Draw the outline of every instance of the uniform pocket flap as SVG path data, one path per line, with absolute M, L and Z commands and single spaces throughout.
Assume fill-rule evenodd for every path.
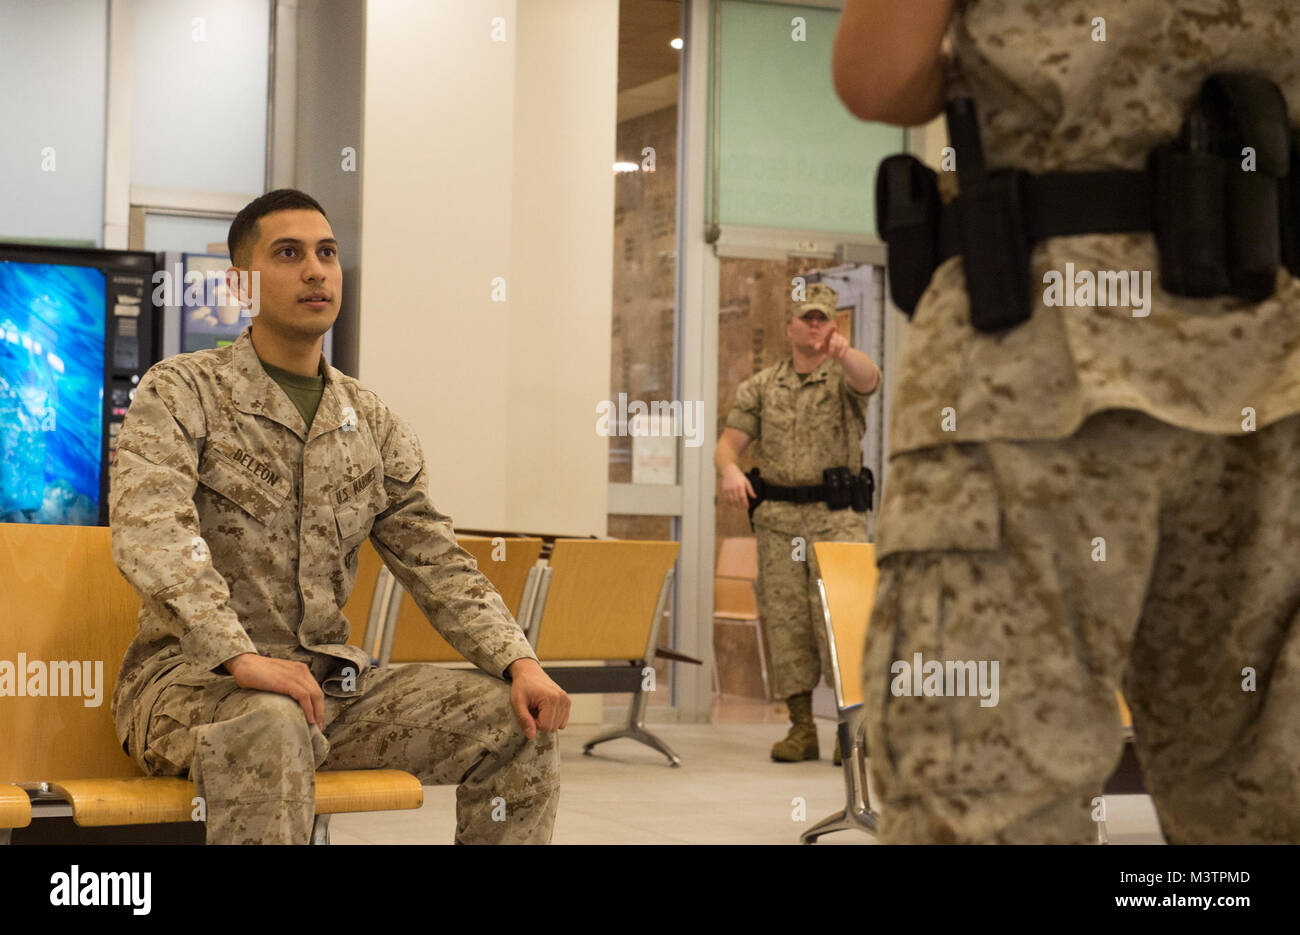
M 374 514 L 365 503 L 357 502 L 334 507 L 341 541 L 345 541 L 360 532 L 368 530 L 368 524 L 372 519 Z
M 345 542 L 359 533 L 368 533 L 373 523 L 373 517 L 384 511 L 389 501 L 382 482 L 381 465 L 377 463 L 350 480 L 344 481 L 331 493 L 341 541 Z
M 204 462 L 198 476 L 199 482 L 226 498 L 230 500 L 264 524 L 269 524 L 284 505 L 286 497 L 249 475 L 218 452 L 210 449 L 205 454 Z
M 878 560 L 893 552 L 943 550 L 997 550 L 1000 544 L 1001 508 L 995 477 L 982 446 L 977 444 L 950 444 L 901 454 L 891 458 L 889 474 L 876 527 L 876 554 Z

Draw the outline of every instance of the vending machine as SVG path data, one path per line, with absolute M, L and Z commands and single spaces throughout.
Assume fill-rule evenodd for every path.
M 50 247 L 0 243 L 0 522 L 26 522 L 71 525 L 107 525 L 108 468 L 115 456 L 116 438 L 136 386 L 149 367 L 161 356 L 161 319 L 152 301 L 152 283 L 158 260 L 153 253 Z

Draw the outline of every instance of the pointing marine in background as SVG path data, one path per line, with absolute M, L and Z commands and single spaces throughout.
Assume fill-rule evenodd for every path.
M 940 0 L 919 4 L 847 0 L 835 39 L 833 79 L 842 101 L 860 118 L 913 126 L 946 112 L 956 171 L 935 172 L 908 156 L 890 157 L 878 174 L 877 217 L 889 250 L 891 294 L 910 318 L 890 420 L 889 472 L 876 529 L 880 578 L 863 661 L 868 747 L 885 842 L 1095 842 L 1098 797 L 1124 745 L 1116 695 L 1120 688 L 1132 712 L 1138 757 L 1168 843 L 1300 843 L 1300 579 L 1294 572 L 1300 490 L 1300 78 L 1291 0 L 1059 0 Z M 915 694 L 900 668 L 918 655 L 930 665 L 1000 662 L 1000 701 L 992 706 L 944 687 Z
M 872 499 L 868 473 L 861 470 L 867 399 L 879 386 L 879 371 L 865 353 L 851 348 L 834 323 L 838 297 L 832 287 L 819 283 L 807 287 L 805 301 L 788 301 L 786 333 L 791 343 L 791 356 L 742 382 L 715 453 L 724 503 L 749 507 L 757 539 L 760 606 L 771 654 L 773 694 L 787 702 L 792 724 L 787 737 L 773 745 L 772 759 L 790 762 L 820 758 L 818 740 L 812 713 L 812 691 L 822 674 L 831 682 L 813 542 L 822 541 L 866 541 L 865 513 Z M 758 439 L 761 468 L 746 477 L 737 464 L 738 457 Z M 833 760 L 840 763 L 838 739 Z
M 254 322 L 232 345 L 169 357 L 150 368 L 135 391 L 111 470 L 110 515 L 114 560 L 142 597 L 138 636 L 127 651 L 111 703 L 118 735 L 132 758 L 150 775 L 190 775 L 206 803 L 208 843 L 307 843 L 313 826 L 315 770 L 391 768 L 413 772 L 425 784 L 457 784 L 458 843 L 545 843 L 550 841 L 558 797 L 558 753 L 554 733 L 568 722 L 569 698 L 542 672 L 534 653 L 493 586 L 456 542 L 451 523 L 431 502 L 421 444 L 410 426 L 357 380 L 328 365 L 321 353 L 322 337 L 338 317 L 341 274 L 333 233 L 320 205 L 300 191 L 276 190 L 253 201 L 233 220 L 229 240 L 233 265 L 260 277 Z M 341 610 L 354 588 L 360 547 L 367 538 L 436 629 L 481 671 L 461 671 L 423 664 L 373 669 L 366 653 L 348 643 L 349 625 Z

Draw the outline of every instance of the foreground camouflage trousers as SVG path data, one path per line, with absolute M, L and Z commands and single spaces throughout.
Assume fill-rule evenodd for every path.
M 452 670 L 427 663 L 373 670 L 368 691 L 358 698 L 325 697 L 325 732 L 308 725 L 300 705 L 285 695 L 239 688 L 232 677 L 202 680 L 196 685 L 177 684 L 164 689 L 153 707 L 142 765 L 152 775 L 191 775 L 207 805 L 207 843 L 308 843 L 313 822 L 315 770 L 398 769 L 413 772 L 425 785 L 458 784 L 456 841 L 460 843 L 549 843 L 558 803 L 558 747 L 554 733 L 541 733 L 527 741 L 509 704 L 510 684 L 475 670 Z
M 810 514 L 815 518 L 802 527 L 775 529 L 758 526 L 756 530 L 759 579 L 758 584 L 760 607 L 767 638 L 772 670 L 770 683 L 774 698 L 781 699 L 812 691 L 823 673 L 828 684 L 833 685 L 818 582 L 819 575 L 813 543 L 819 541 L 866 541 L 865 515 L 848 510 L 830 512 L 823 509 Z M 805 561 L 794 557 L 797 537 L 802 538 Z
M 1169 843 L 1300 842 L 1300 575 L 1295 572 L 1300 525 L 1300 416 L 1239 437 L 1219 437 L 1173 428 L 1136 411 L 1114 410 L 1093 415 L 1068 440 L 949 445 L 902 454 L 892 460 L 876 536 L 880 577 L 864 658 L 868 750 L 881 808 L 881 839 L 890 842 L 1096 842 L 1093 800 L 1119 761 L 1123 741 L 1114 692 L 1121 688 L 1134 717 L 1136 751 Z M 983 706 L 979 695 L 935 694 L 895 664 L 930 661 L 949 661 L 999 662 L 997 704 Z

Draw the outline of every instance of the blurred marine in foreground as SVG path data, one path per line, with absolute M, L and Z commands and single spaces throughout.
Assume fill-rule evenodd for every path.
M 880 581 L 864 654 L 868 748 L 881 807 L 881 838 L 891 842 L 1095 842 L 1101 791 L 1124 746 L 1116 691 L 1132 709 L 1138 758 L 1169 843 L 1300 842 L 1300 583 L 1293 562 L 1300 530 L 1300 157 L 1295 126 L 1300 107 L 1294 4 L 1286 0 L 1059 0 L 931 0 L 921 4 L 847 0 L 835 38 L 835 89 L 851 112 L 866 120 L 917 126 L 946 112 L 951 147 L 937 173 L 906 156 L 885 160 L 877 181 L 877 220 L 889 250 L 891 295 L 910 318 L 891 414 L 890 469 L 876 528 Z M 996 662 L 1001 679 L 995 705 L 963 688 L 961 675 Z

